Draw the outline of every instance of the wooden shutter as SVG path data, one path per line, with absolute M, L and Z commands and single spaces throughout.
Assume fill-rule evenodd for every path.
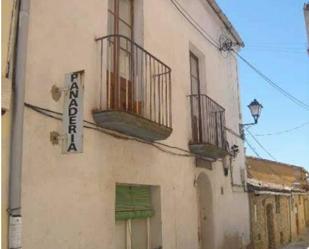
M 151 201 L 151 191 L 149 186 L 138 186 L 116 185 L 116 203 L 115 216 L 116 220 L 138 219 L 145 218 L 153 216 L 154 212 L 152 208 Z

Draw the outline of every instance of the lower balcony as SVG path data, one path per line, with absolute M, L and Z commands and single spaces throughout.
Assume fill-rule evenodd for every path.
M 131 136 L 150 141 L 163 140 L 169 137 L 172 131 L 171 114 L 171 69 L 155 57 L 141 47 L 124 36 L 118 35 L 112 35 L 97 39 L 100 45 L 100 108 L 93 111 L 93 116 L 96 123 L 101 127 L 113 130 Z
M 192 137 L 189 143 L 190 151 L 201 156 L 213 159 L 217 159 L 225 157 L 228 153 L 228 144 L 226 139 L 225 128 L 225 109 L 207 96 L 202 94 L 198 94 L 196 95 L 190 95 L 191 113 Z
M 104 111 L 94 111 L 93 114 L 95 122 L 104 128 L 114 130 L 127 135 L 143 139 L 150 141 L 161 140 L 168 138 L 172 131 L 172 129 L 168 127 L 160 125 L 158 123 L 142 117 L 142 116 L 131 113 L 125 111 L 117 110 L 106 110 Z

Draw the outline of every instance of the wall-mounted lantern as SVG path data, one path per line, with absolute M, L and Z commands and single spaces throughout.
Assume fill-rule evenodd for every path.
M 234 159 L 236 157 L 239 152 L 239 146 L 234 144 L 235 145 L 231 146 L 230 150 L 231 148 L 231 155 Z

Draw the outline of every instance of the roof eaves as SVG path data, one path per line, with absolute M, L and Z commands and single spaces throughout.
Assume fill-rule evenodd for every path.
M 219 18 L 223 23 L 225 27 L 232 36 L 236 41 L 238 46 L 244 47 L 245 45 L 239 34 L 234 27 L 222 10 L 218 5 L 215 0 L 206 0 L 210 6 Z
M 251 156 L 246 156 L 246 158 L 255 160 L 259 161 L 263 161 L 267 162 L 281 165 L 290 167 L 295 168 L 299 170 L 304 170 L 302 171 L 306 172 L 305 168 L 301 166 L 294 165 L 280 162 L 276 161 L 268 160 L 270 159 L 259 158 Z

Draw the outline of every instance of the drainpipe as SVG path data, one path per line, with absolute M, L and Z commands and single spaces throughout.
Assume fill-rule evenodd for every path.
M 25 96 L 25 74 L 26 62 L 27 40 L 28 33 L 29 11 L 30 0 L 19 0 L 19 13 L 17 29 L 17 37 L 14 74 L 13 85 L 13 98 L 12 121 L 11 135 L 10 156 L 9 192 L 9 248 L 11 249 L 22 248 L 21 241 L 21 227 L 22 222 L 21 209 L 21 183 L 22 161 L 23 137 L 24 102 Z

